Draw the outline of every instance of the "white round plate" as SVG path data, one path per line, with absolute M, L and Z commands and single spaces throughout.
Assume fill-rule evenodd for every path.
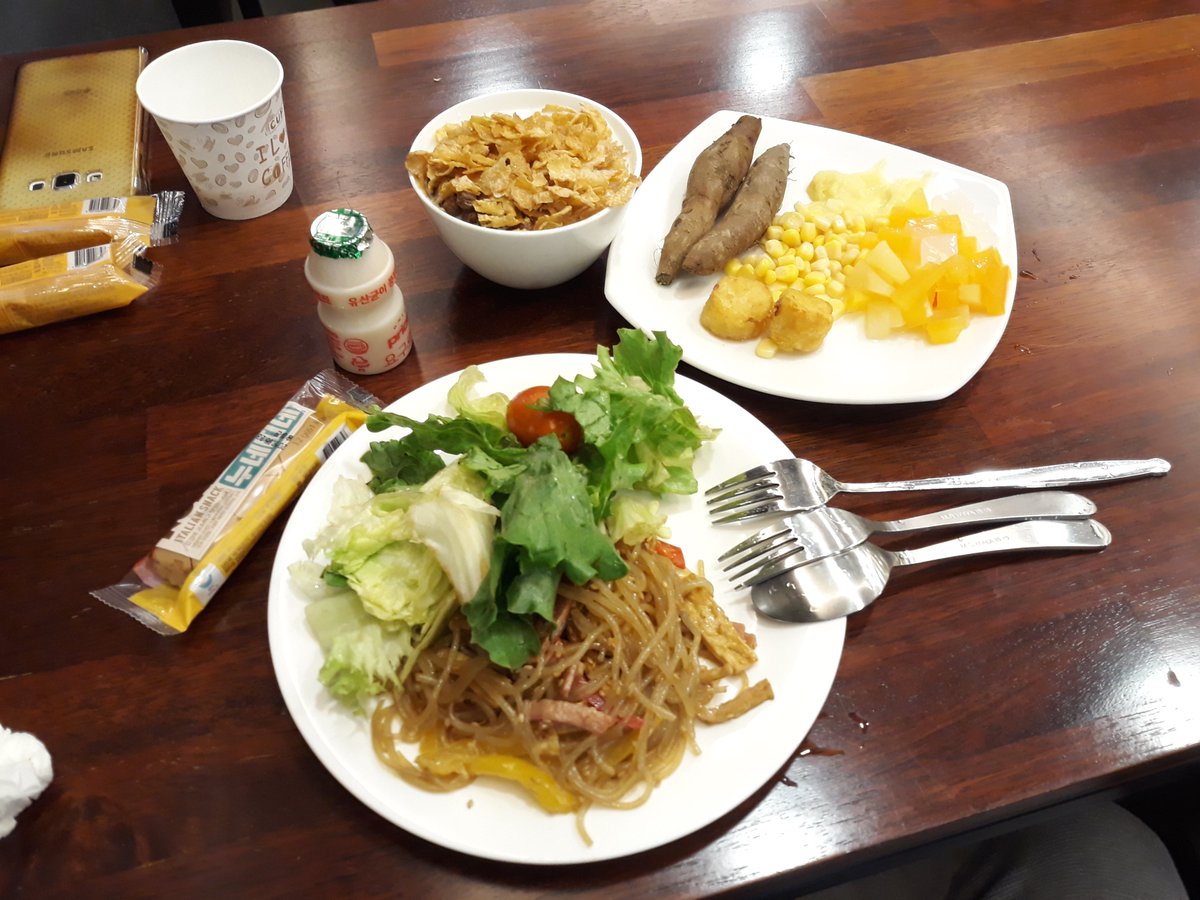
M 906 333 L 878 341 L 866 338 L 862 314 L 848 314 L 837 320 L 821 348 L 810 354 L 782 354 L 770 360 L 755 356 L 755 341 L 731 342 L 713 336 L 699 324 L 699 313 L 717 277 L 681 276 L 666 288 L 654 282 L 658 253 L 681 204 L 687 176 L 697 155 L 727 130 L 743 113 L 725 110 L 712 115 L 678 143 L 648 175 L 634 197 L 608 255 L 605 290 L 608 301 L 628 321 L 647 332 L 663 330 L 682 348 L 684 361 L 723 380 L 769 394 L 789 398 L 840 404 L 885 404 L 937 400 L 953 394 L 977 373 L 996 348 L 1010 317 L 1018 274 L 1015 229 L 1008 188 L 1000 181 L 910 150 L 840 131 L 763 116 L 755 155 L 780 142 L 790 142 L 792 162 L 782 210 L 790 210 L 796 201 L 808 201 L 807 187 L 816 171 L 863 172 L 884 161 L 886 178 L 930 176 L 925 190 L 932 208 L 960 215 L 965 233 L 978 237 L 979 247 L 996 246 L 1011 272 L 1004 314 L 997 316 L 977 315 L 954 343 L 932 346 L 922 334 Z
M 757 529 L 752 525 L 714 527 L 708 523 L 700 495 L 671 499 L 665 506 L 673 536 L 692 567 L 704 560 L 720 603 L 732 619 L 745 624 L 757 636 L 759 660 L 750 672 L 752 679 L 770 678 L 776 698 L 728 724 L 696 726 L 701 755 L 690 754 L 644 805 L 632 810 L 591 809 L 584 820 L 595 844 L 586 846 L 577 832 L 573 815 L 548 815 L 522 793 L 497 780 L 483 779 L 452 793 L 431 793 L 407 784 L 377 760 L 371 744 L 368 719 L 343 710 L 317 680 L 322 654 L 304 619 L 305 600 L 290 584 L 287 566 L 304 557 L 302 542 L 316 534 L 326 520 L 333 484 L 339 476 L 368 477 L 360 458 L 372 441 L 391 439 L 389 431 L 371 435 L 364 427 L 355 432 L 318 471 L 298 501 L 281 537 L 271 578 L 268 612 L 270 650 L 280 688 L 292 718 L 321 763 L 356 797 L 391 822 L 438 845 L 480 857 L 531 864 L 581 863 L 615 858 L 663 845 L 709 824 L 750 797 L 791 758 L 823 706 L 841 656 L 845 620 L 809 625 L 790 625 L 757 618 L 746 590 L 735 591 L 713 563 L 720 552 Z M 695 468 L 702 489 L 750 466 L 789 455 L 786 446 L 753 416 L 711 389 L 680 376 L 676 388 L 697 418 L 722 433 L 699 452 Z M 488 381 L 475 390 L 513 394 L 526 387 L 592 371 L 593 355 L 549 354 L 508 359 L 481 365 Z M 387 407 L 419 420 L 430 413 L 451 414 L 444 398 L 458 376 L 454 373 L 425 385 Z

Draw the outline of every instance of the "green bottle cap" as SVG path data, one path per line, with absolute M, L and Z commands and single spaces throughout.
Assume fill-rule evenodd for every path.
M 374 236 L 371 228 L 365 216 L 356 210 L 339 208 L 322 213 L 313 221 L 310 232 L 310 245 L 316 253 L 327 258 L 340 259 L 360 258 L 370 246 Z

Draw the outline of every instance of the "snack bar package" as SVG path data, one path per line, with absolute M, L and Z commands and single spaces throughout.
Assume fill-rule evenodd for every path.
M 184 195 L 181 191 L 167 191 L 156 194 L 125 197 L 102 197 L 85 199 L 44 207 L 0 212 L 0 266 L 7 266 L 24 261 L 107 243 L 118 242 L 131 235 L 140 236 L 147 247 L 171 242 L 177 235 Z
M 172 635 L 185 631 L 204 608 L 272 522 L 319 467 L 350 434 L 366 421 L 368 407 L 380 405 L 376 398 L 330 368 L 309 379 L 243 449 L 168 533 L 119 583 L 92 592 L 100 601 L 127 613 L 159 634 Z
M 143 236 L 131 234 L 121 240 L 30 260 L 0 268 L 0 335 L 126 306 L 158 283 L 158 270 L 143 254 L 147 246 Z

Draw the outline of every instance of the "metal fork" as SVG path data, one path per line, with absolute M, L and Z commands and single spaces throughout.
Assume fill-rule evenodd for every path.
M 808 460 L 791 458 L 755 467 L 709 488 L 705 493 L 709 513 L 715 524 L 740 521 L 762 516 L 802 512 L 821 506 L 840 492 L 882 492 L 926 490 L 1000 488 L 1031 489 L 1113 481 L 1167 473 L 1171 467 L 1165 459 L 1093 461 L 980 472 L 964 475 L 880 482 L 848 483 L 839 481 Z
M 1096 504 L 1081 495 L 1059 491 L 1045 491 L 1009 496 L 916 516 L 889 521 L 869 519 L 843 509 L 824 507 L 787 516 L 732 547 L 717 559 L 739 588 L 753 585 L 815 560 L 841 553 L 879 533 L 905 533 L 957 526 L 1039 519 L 1086 519 L 1097 511 Z

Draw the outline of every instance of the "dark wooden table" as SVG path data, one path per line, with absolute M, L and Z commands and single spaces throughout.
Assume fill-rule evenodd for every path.
M 507 2 L 385 2 L 163 34 L 142 40 L 154 55 L 196 39 L 230 35 L 262 43 L 282 58 L 297 189 L 283 209 L 244 224 L 214 220 L 190 202 L 178 244 L 153 251 L 163 275 L 158 291 L 125 310 L 0 338 L 0 387 L 7 452 L 0 470 L 0 724 L 39 735 L 54 756 L 56 780 L 0 845 L 0 891 L 26 896 L 504 896 L 792 891 L 886 855 L 999 824 L 1075 797 L 1140 783 L 1200 758 L 1200 572 L 1194 547 L 1200 503 L 1200 262 L 1200 2 L 940 2 Z M 473 93 L 532 84 L 586 94 L 616 109 L 641 136 L 648 172 L 677 141 L 715 109 L 734 108 L 839 128 L 910 147 L 1004 180 L 1013 192 L 1021 271 L 1013 317 L 995 355 L 969 385 L 940 403 L 854 408 L 785 401 L 730 386 L 683 367 L 757 414 L 795 450 L 856 481 L 1075 459 L 1163 456 L 1175 463 L 1170 476 L 1090 489 L 1116 542 L 1102 554 L 947 565 L 907 572 L 872 610 L 852 618 L 837 681 L 804 747 L 743 806 L 683 841 L 617 863 L 548 869 L 486 863 L 426 844 L 374 815 L 325 772 L 289 719 L 274 678 L 266 636 L 267 580 L 282 522 L 275 524 L 188 634 L 164 639 L 93 599 L 88 591 L 119 578 L 304 379 L 330 363 L 301 267 L 310 218 L 332 204 L 361 207 L 396 253 L 417 347 L 402 367 L 362 382 L 386 401 L 464 365 L 527 352 L 591 350 L 625 324 L 603 299 L 603 261 L 562 289 L 525 293 L 497 287 L 464 270 L 435 236 L 403 174 L 404 153 L 420 125 L 438 111 Z M 154 190 L 187 187 L 157 131 L 151 160 Z M 0 58 L 0 111 L 7 110 L 18 58 Z M 854 504 L 873 513 L 917 511 L 916 500 Z

